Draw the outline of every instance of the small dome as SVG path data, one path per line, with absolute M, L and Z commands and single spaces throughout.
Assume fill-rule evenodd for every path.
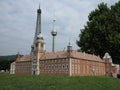
M 43 43 L 44 41 L 42 34 L 41 33 L 37 36 L 36 43 Z
M 37 12 L 40 13 L 41 13 L 41 9 L 38 9 Z
M 43 37 L 41 33 L 37 36 L 37 39 L 43 39 Z
M 71 46 L 72 47 L 71 43 L 69 42 L 68 46 Z
M 106 58 L 110 59 L 112 57 L 109 55 L 110 54 L 106 52 L 103 58 L 105 59 Z
M 72 46 L 70 42 L 69 43 L 67 47 L 67 50 L 70 51 L 72 50 Z

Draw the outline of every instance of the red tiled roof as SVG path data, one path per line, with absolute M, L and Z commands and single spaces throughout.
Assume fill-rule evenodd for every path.
M 22 61 L 30 61 L 32 57 L 31 55 L 25 55 L 21 57 L 17 62 Z
M 84 51 L 83 53 L 81 52 L 73 51 L 72 55 L 73 57 L 83 59 L 95 61 L 104 62 L 99 56 L 94 55 L 85 53 Z
M 72 51 L 71 56 L 71 57 L 78 58 L 82 59 L 95 61 L 104 62 L 99 56 L 89 54 L 75 51 Z M 43 59 L 51 59 L 60 58 L 64 58 L 68 57 L 68 52 L 66 51 L 57 51 L 59 52 L 54 52 L 46 53 L 40 58 Z
M 59 52 L 55 52 L 45 53 L 42 57 L 41 55 L 41 59 L 48 59 L 61 58 L 66 58 L 67 56 L 67 52 L 65 51 L 57 51 Z
M 94 55 L 85 53 L 84 51 L 84 53 L 75 51 L 72 51 L 70 56 L 74 58 L 78 58 L 86 60 L 90 60 L 94 61 L 105 62 L 98 56 Z M 68 52 L 66 51 L 58 51 L 56 52 L 52 52 L 41 54 L 39 55 L 41 55 L 40 58 L 41 60 L 50 59 L 63 58 L 69 57 L 68 56 Z M 22 57 L 21 57 L 19 61 L 28 61 L 32 60 L 32 56 L 30 55 L 26 55 Z

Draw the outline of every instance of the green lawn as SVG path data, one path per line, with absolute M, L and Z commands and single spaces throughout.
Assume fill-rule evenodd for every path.
M 120 90 L 120 79 L 118 79 L 110 77 L 72 77 L 56 76 L 43 76 L 39 75 L 41 76 L 24 75 L 14 75 L 4 74 L 0 74 L 0 90 Z

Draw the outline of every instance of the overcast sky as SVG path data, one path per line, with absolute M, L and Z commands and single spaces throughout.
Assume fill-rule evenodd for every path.
M 77 44 L 76 46 L 76 41 L 80 32 L 80 29 L 82 29 L 86 23 L 87 22 L 89 13 L 96 8 L 97 8 L 97 6 L 100 2 L 104 2 L 108 4 L 108 6 L 113 5 L 119 0 L 0 0 L 0 55 L 10 55 L 15 54 L 19 51 L 22 54 L 29 54 L 31 49 L 31 46 L 33 42 L 34 33 L 35 33 L 36 22 L 37 10 L 39 5 L 39 1 L 41 3 L 42 15 L 42 32 L 46 45 L 46 51 L 49 52 L 51 51 L 52 43 L 52 39 L 51 32 L 53 28 L 53 19 L 55 15 L 56 21 L 56 26 L 58 34 L 57 33 L 56 40 L 56 51 L 61 50 L 63 50 L 67 46 L 69 41 L 71 41 L 74 50 L 77 50 L 78 48 Z

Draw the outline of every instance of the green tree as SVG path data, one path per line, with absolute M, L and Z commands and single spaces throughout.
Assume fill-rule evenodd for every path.
M 119 57 L 120 51 L 120 0 L 119 2 L 109 8 L 106 3 L 100 3 L 98 6 L 98 8 L 91 12 L 88 17 L 88 21 L 86 27 L 85 25 L 84 29 L 82 29 L 80 34 L 79 35 L 79 41 L 78 39 L 77 44 L 80 48 L 80 51 L 89 53 L 93 54 L 94 53 L 96 55 L 100 55 L 101 59 L 103 57 L 105 52 L 108 52 L 112 57 L 114 63 L 120 63 L 120 55 Z
M 5 58 L 1 58 L 0 56 L 0 70 L 10 70 L 10 64 L 15 60 L 9 60 Z

